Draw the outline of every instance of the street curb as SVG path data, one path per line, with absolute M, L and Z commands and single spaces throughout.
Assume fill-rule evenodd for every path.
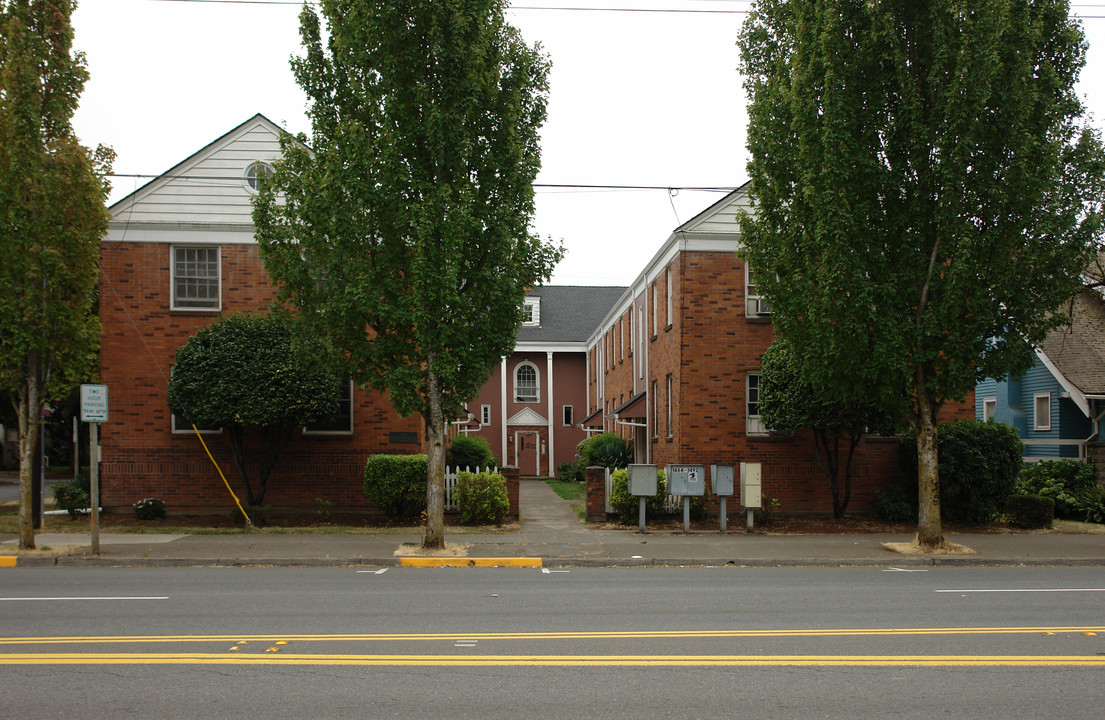
M 400 559 L 400 567 L 420 567 L 424 568 L 437 567 L 509 567 L 538 568 L 542 567 L 542 558 L 514 557 L 506 558 L 438 557 L 404 557 Z
M 538 558 L 370 558 L 362 557 L 340 558 L 209 558 L 120 558 L 89 556 L 59 556 L 55 557 L 12 557 L 11 567 L 181 568 L 186 567 L 346 567 L 510 567 L 531 569 L 542 568 L 666 568 L 676 567 L 731 568 L 864 567 L 868 568 L 927 567 L 1105 567 L 1105 558 L 1071 559 L 1056 558 L 1026 559 L 963 557 L 842 558 L 798 559 L 793 558 L 715 559 L 691 558 Z

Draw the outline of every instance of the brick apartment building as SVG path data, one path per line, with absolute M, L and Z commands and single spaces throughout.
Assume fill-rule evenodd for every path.
M 832 510 L 830 496 L 808 433 L 778 434 L 763 428 L 757 409 L 760 359 L 773 338 L 769 307 L 737 254 L 740 244 L 736 212 L 747 205 L 747 189 L 741 187 L 674 231 L 628 287 L 541 287 L 530 292 L 515 352 L 494 369 L 480 396 L 469 403 L 470 418 L 456 430 L 486 436 L 503 463 L 518 467 L 522 475 L 553 475 L 558 464 L 573 461 L 576 446 L 589 432 L 612 431 L 634 441 L 637 462 L 710 464 L 761 461 L 764 494 L 778 499 L 784 512 Z M 222 482 L 192 429 L 179 426 L 168 410 L 167 386 L 176 350 L 220 314 L 267 309 L 275 294 L 254 242 L 250 199 L 265 165 L 279 156 L 279 127 L 258 114 L 112 206 L 110 230 L 101 245 L 101 380 L 110 390 L 110 421 L 101 426 L 103 505 L 119 509 L 151 495 L 164 499 L 172 513 L 234 507 Z M 423 452 L 425 432 L 418 417 L 399 418 L 386 397 L 349 384 L 339 415 L 301 431 L 270 478 L 266 502 L 278 507 L 314 508 L 316 499 L 332 503 L 335 510 L 370 510 L 362 491 L 363 463 L 370 453 Z M 852 510 L 871 511 L 875 492 L 898 478 L 896 440 L 868 439 L 856 453 Z M 203 434 L 232 486 L 238 489 L 236 467 L 218 429 Z M 970 417 L 973 400 L 948 412 Z
M 101 428 L 103 506 L 126 509 L 139 499 L 154 496 L 164 499 L 171 513 L 234 508 L 227 490 L 192 429 L 179 424 L 168 410 L 167 387 L 177 348 L 221 314 L 265 310 L 276 294 L 261 262 L 253 234 L 250 200 L 265 164 L 279 156 L 279 127 L 258 114 L 110 207 L 112 222 L 100 250 L 102 337 L 99 380 L 109 387 L 110 416 Z M 304 430 L 288 448 L 270 479 L 265 504 L 314 508 L 316 498 L 332 503 L 335 511 L 371 508 L 362 491 L 364 460 L 372 452 L 420 452 L 424 435 L 419 418 L 399 418 L 385 397 L 349 384 L 338 415 Z M 237 469 L 219 430 L 204 432 L 204 439 L 235 491 L 241 493 Z
M 778 499 L 781 512 L 832 512 L 831 498 L 809 431 L 792 434 L 773 433 L 761 423 L 758 410 L 759 370 L 763 354 L 774 338 L 768 302 L 756 293 L 755 279 L 738 256 L 740 241 L 737 213 L 748 206 L 747 185 L 729 194 L 673 232 L 588 339 L 588 427 L 613 432 L 633 441 L 637 461 L 660 465 L 762 463 L 763 495 Z M 875 494 L 900 478 L 896 438 L 866 438 L 857 449 L 854 463 L 851 511 L 873 511 Z M 971 417 L 973 399 L 963 405 L 947 408 L 945 419 Z

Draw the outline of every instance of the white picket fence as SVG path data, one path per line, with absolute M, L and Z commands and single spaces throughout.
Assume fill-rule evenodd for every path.
M 458 508 L 454 500 L 454 495 L 457 484 L 458 472 L 487 473 L 491 474 L 500 472 L 498 467 L 488 467 L 481 469 L 478 467 L 474 470 L 468 467 L 462 469 L 458 467 L 452 468 L 446 466 L 445 471 L 445 511 L 456 511 Z

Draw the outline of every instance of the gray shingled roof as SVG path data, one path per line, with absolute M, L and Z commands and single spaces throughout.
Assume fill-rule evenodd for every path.
M 590 337 L 605 316 L 625 291 L 627 287 L 563 286 L 542 286 L 530 291 L 527 296 L 540 297 L 540 327 L 521 327 L 518 334 L 518 342 L 537 343 L 584 342 Z
M 1094 290 L 1085 290 L 1074 297 L 1071 323 L 1051 332 L 1039 347 L 1064 376 L 1086 395 L 1105 395 L 1105 299 Z

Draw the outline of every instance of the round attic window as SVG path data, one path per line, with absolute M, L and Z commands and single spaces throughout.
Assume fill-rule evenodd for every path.
M 257 192 L 264 181 L 274 173 L 272 166 L 264 162 L 258 161 L 250 164 L 245 170 L 244 179 L 246 185 L 249 190 L 253 192 Z

